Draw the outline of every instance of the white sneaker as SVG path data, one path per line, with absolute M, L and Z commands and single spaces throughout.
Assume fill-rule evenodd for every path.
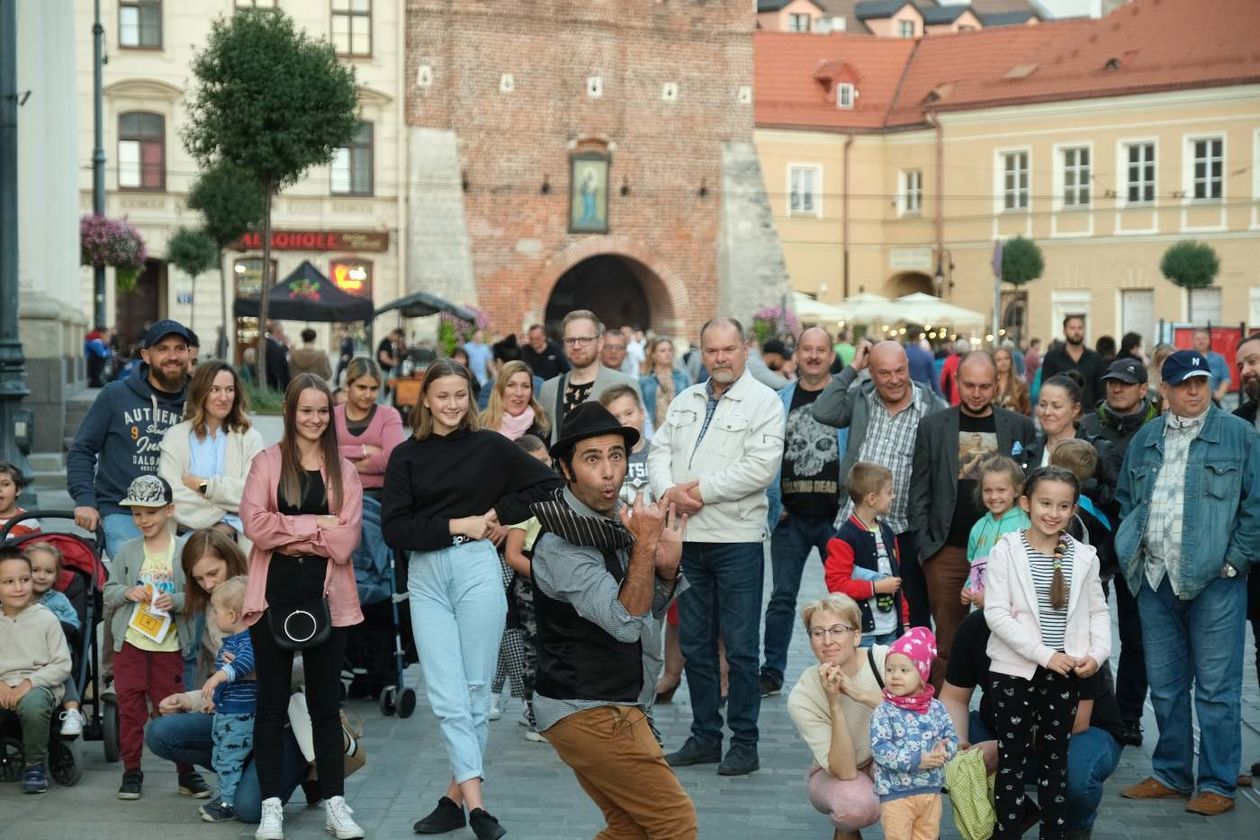
M 546 740 L 542 734 L 532 727 L 528 727 L 524 736 L 526 740 L 537 743 L 542 743 Z
M 79 709 L 67 709 L 61 713 L 59 717 L 62 722 L 60 731 L 60 735 L 70 737 L 82 735 L 83 727 L 86 723 L 86 718 Z
M 274 797 L 262 800 L 260 821 L 254 836 L 256 840 L 284 840 L 283 825 L 283 804 L 279 798 Z
M 498 721 L 502 716 L 502 710 L 499 698 L 495 697 L 492 702 L 488 715 L 488 719 L 491 721 Z
M 342 796 L 334 796 L 325 801 L 326 817 L 325 830 L 332 834 L 339 840 L 360 840 L 366 836 L 364 830 L 354 822 L 351 816 L 353 812 Z

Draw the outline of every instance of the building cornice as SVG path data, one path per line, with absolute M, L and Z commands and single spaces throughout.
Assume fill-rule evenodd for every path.
M 146 99 L 155 99 L 171 102 L 176 101 L 183 97 L 183 90 L 175 85 L 159 79 L 151 78 L 128 78 L 111 83 L 103 88 L 104 93 L 111 98 Z

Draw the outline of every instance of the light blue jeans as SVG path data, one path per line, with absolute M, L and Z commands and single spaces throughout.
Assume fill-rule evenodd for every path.
M 101 527 L 105 536 L 105 550 L 111 559 L 117 555 L 119 549 L 124 543 L 142 536 L 141 532 L 134 523 L 132 515 L 127 513 L 104 514 L 101 518 Z
M 453 777 L 457 783 L 484 777 L 482 761 L 487 741 L 491 683 L 494 676 L 507 608 L 497 552 L 488 541 L 481 540 L 430 552 L 412 552 L 409 558 L 408 591 L 413 630 L 431 708 L 439 721 Z
M 1241 758 L 1241 701 L 1247 584 L 1245 578 L 1217 578 L 1192 600 L 1177 599 L 1166 576 L 1155 592 L 1144 577 L 1137 595 L 1151 700 L 1160 733 L 1152 758 L 1152 776 L 1162 784 L 1184 794 L 1207 791 L 1234 799 Z M 1200 729 L 1197 785 L 1195 776 L 1191 704 Z

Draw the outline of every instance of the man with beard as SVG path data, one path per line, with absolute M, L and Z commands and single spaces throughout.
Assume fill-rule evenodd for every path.
M 567 314 L 562 323 L 562 332 L 565 354 L 572 369 L 545 381 L 539 393 L 539 400 L 547 415 L 552 431 L 552 443 L 558 439 L 560 428 L 567 416 L 583 402 L 598 401 L 604 392 L 618 385 L 628 385 L 641 395 L 638 380 L 601 364 L 600 357 L 605 330 L 595 313 L 585 310 L 576 310 Z
M 672 767 L 719 762 L 720 775 L 745 775 L 758 769 L 759 655 L 768 487 L 778 472 L 783 452 L 785 419 L 775 392 L 754 379 L 747 367 L 749 352 L 743 326 L 735 319 L 715 318 L 702 327 L 699 340 L 710 381 L 684 389 L 671 403 L 665 422 L 654 437 L 648 460 L 649 479 L 656 498 L 690 517 L 682 556 L 690 587 L 679 599 L 680 635 L 693 711 L 692 736 L 667 759 Z M 718 631 L 725 643 L 729 672 L 728 720 L 732 735 L 730 750 L 722 756 L 723 725 L 718 659 Z
M 1085 413 L 1080 422 L 1082 436 L 1102 437 L 1113 445 L 1122 460 L 1132 438 L 1143 425 L 1161 416 L 1159 410 L 1148 397 L 1148 376 L 1146 366 L 1132 357 L 1121 357 L 1112 362 L 1103 378 L 1107 398 L 1093 411 Z M 1115 592 L 1121 645 L 1116 678 L 1115 695 L 1124 724 L 1123 744 L 1140 747 L 1142 741 L 1141 721 L 1147 692 L 1147 682 L 1140 620 L 1135 598 L 1122 575 L 1116 575 L 1111 582 Z M 1119 505 L 1114 502 L 1102 507 L 1112 523 L 1119 522 Z
M 840 457 L 849 432 L 845 429 L 838 430 L 817 421 L 812 412 L 816 401 L 831 379 L 830 370 L 834 357 L 833 342 L 826 329 L 811 326 L 800 334 L 796 349 L 799 379 L 778 392 L 787 422 L 781 473 L 769 487 L 773 590 L 765 615 L 764 653 L 760 676 L 761 697 L 779 694 L 783 685 L 788 650 L 797 619 L 796 606 L 803 570 L 811 548 L 817 548 L 821 560 L 825 560 L 827 542 L 834 534 L 840 487 Z
M 1082 409 L 1087 412 L 1093 409 L 1101 397 L 1100 379 L 1105 367 L 1100 355 L 1084 346 L 1085 334 L 1085 317 L 1076 313 L 1065 317 L 1063 323 L 1065 343 L 1063 347 L 1052 349 L 1046 353 L 1042 363 L 1042 382 L 1069 370 L 1077 370 L 1083 378 L 1082 395 Z
M 112 557 L 122 543 L 142 535 L 133 522 L 131 513 L 119 505 L 132 481 L 143 474 L 157 474 L 161 439 L 167 429 L 181 420 L 185 401 L 190 333 L 183 325 L 170 319 L 153 323 L 143 338 L 140 353 L 142 362 L 129 377 L 107 384 L 98 395 L 80 427 L 66 457 L 68 489 L 75 502 L 75 523 L 91 533 L 100 524 L 105 532 L 105 549 Z
M 1260 431 L 1260 331 L 1244 338 L 1237 346 L 1235 357 L 1240 379 L 1242 404 L 1233 413 L 1250 423 Z M 1248 579 L 1248 617 L 1251 623 L 1254 637 L 1257 641 L 1256 649 L 1257 673 L 1260 678 L 1260 570 L 1253 569 Z M 1260 761 L 1256 761 L 1250 768 L 1252 776 L 1260 775 Z

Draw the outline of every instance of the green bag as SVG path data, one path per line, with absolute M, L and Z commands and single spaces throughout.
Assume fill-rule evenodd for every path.
M 961 752 L 945 764 L 945 778 L 951 802 L 955 826 L 965 840 L 990 840 L 996 826 L 996 811 L 994 803 L 994 789 L 995 777 L 987 775 L 982 753 L 977 747 Z

